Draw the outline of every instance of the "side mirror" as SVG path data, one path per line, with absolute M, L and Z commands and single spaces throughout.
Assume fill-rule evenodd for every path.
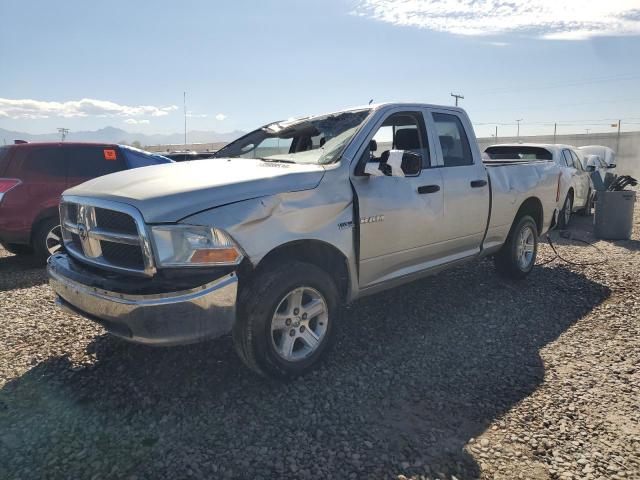
M 419 175 L 422 167 L 422 159 L 420 154 L 415 152 L 399 150 L 392 150 L 383 152 L 380 162 L 370 162 L 365 165 L 364 170 L 365 174 L 371 176 L 389 176 L 398 177 L 415 176 Z
M 405 176 L 416 176 L 420 174 L 422 167 L 422 158 L 420 154 L 415 152 L 408 151 L 404 151 L 402 156 L 401 167 L 402 171 Z
M 401 177 L 412 176 L 418 176 L 421 170 L 422 159 L 420 154 L 412 151 L 396 150 L 391 150 L 382 154 L 380 165 L 380 170 L 387 176 Z

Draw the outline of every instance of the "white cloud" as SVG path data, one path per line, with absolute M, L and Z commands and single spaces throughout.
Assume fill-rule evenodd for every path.
M 151 122 L 147 119 L 140 119 L 128 118 L 124 120 L 124 123 L 130 125 L 139 125 L 143 124 L 145 125 L 150 123 Z
M 221 121 L 225 120 L 227 117 L 226 115 L 222 113 L 219 113 L 215 116 L 216 120 Z
M 12 118 L 21 118 L 34 119 L 56 117 L 62 117 L 66 118 L 95 116 L 100 117 L 138 117 L 145 116 L 158 117 L 167 115 L 178 107 L 174 105 L 163 107 L 145 105 L 135 106 L 123 105 L 109 101 L 83 98 L 85 99 L 62 102 L 44 101 L 29 99 L 14 99 L 0 98 L 0 116 Z
M 186 116 L 190 118 L 205 118 L 209 115 L 207 114 L 201 114 L 190 111 L 187 111 L 187 112 Z
M 640 3 L 636 0 L 368 0 L 359 0 L 353 14 L 401 26 L 413 26 L 432 30 L 464 35 L 495 35 L 509 33 L 518 33 L 551 39 L 581 40 L 596 36 L 640 35 Z

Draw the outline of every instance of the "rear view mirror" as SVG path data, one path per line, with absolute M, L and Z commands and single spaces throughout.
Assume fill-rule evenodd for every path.
M 377 151 L 377 147 L 378 148 L 376 140 L 372 139 L 371 138 L 369 145 L 369 149 L 372 153 L 373 152 Z
M 607 168 L 609 169 L 613 169 L 616 168 L 616 164 L 609 164 Z

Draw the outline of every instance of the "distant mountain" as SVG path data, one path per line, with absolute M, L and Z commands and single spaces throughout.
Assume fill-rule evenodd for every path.
M 117 143 L 121 142 L 130 143 L 137 141 L 146 146 L 172 144 L 182 144 L 184 140 L 184 133 L 164 134 L 153 134 L 133 133 L 117 128 L 109 126 L 95 131 L 72 131 L 66 136 L 66 141 Z M 220 133 L 212 131 L 191 131 L 187 133 L 188 143 L 219 143 L 231 141 L 245 134 L 243 131 L 234 131 L 226 133 Z M 11 144 L 16 139 L 34 142 L 56 141 L 60 139 L 60 133 L 32 134 L 7 130 L 0 128 L 0 145 L 4 143 Z

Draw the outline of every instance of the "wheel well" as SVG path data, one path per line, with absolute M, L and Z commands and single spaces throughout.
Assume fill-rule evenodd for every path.
M 33 243 L 33 236 L 37 231 L 41 223 L 49 219 L 59 217 L 59 211 L 57 207 L 50 207 L 40 212 L 34 221 L 31 228 L 30 239 L 30 243 Z
M 313 264 L 328 273 L 334 280 L 342 301 L 346 301 L 348 297 L 349 287 L 349 276 L 347 259 L 338 249 L 331 245 L 322 241 L 316 240 L 301 240 L 288 243 L 280 246 L 270 251 L 260 262 L 257 266 L 255 270 L 266 268 L 273 263 L 294 260 Z
M 574 199 L 574 192 L 572 187 L 570 187 L 567 193 L 567 195 L 571 197 L 572 203 Z
M 538 233 L 542 233 L 543 223 L 543 208 L 541 203 L 539 199 L 535 197 L 530 197 L 523 202 L 516 214 L 514 222 L 520 218 L 525 215 L 530 215 L 535 221 Z

